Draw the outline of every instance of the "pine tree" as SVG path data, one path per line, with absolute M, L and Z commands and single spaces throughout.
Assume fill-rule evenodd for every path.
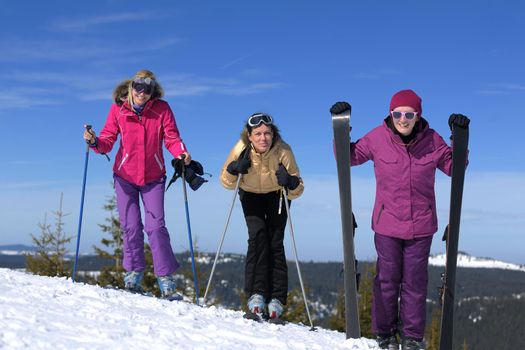
M 426 330 L 426 336 L 427 350 L 439 350 L 440 334 L 441 311 L 441 307 L 437 306 L 432 310 L 431 316 L 431 321 Z
M 182 267 L 180 271 L 183 277 L 183 282 L 180 288 L 182 290 L 183 294 L 189 297 L 195 302 L 195 292 L 193 271 L 192 269 L 191 254 L 189 250 L 185 252 L 184 251 L 183 255 L 186 261 L 183 262 Z M 203 271 L 198 266 L 197 262 L 205 258 L 205 254 L 200 252 L 198 242 L 198 238 L 196 237 L 193 243 L 193 248 L 195 261 L 195 265 L 196 275 L 198 287 L 198 294 L 201 299 L 204 295 L 204 293 L 207 282 L 207 277 Z M 214 305 L 219 302 L 218 298 L 214 298 L 213 302 L 207 305 Z
M 307 325 L 309 324 L 308 315 L 306 311 L 304 299 L 300 288 L 295 288 L 288 293 L 287 302 L 284 312 L 281 318 L 289 322 L 300 323 Z M 308 294 L 307 288 L 304 292 Z M 314 322 L 314 320 L 311 321 Z
M 342 332 L 346 332 L 345 313 L 345 298 L 344 289 L 340 288 L 338 292 L 338 296 L 337 297 L 333 315 L 329 317 L 329 325 L 330 329 L 335 330 Z
M 375 264 L 371 264 L 362 272 L 359 285 L 359 315 L 361 334 L 362 337 L 370 338 L 374 338 L 375 336 L 372 329 L 372 310 L 373 288 L 375 273 Z
M 372 338 L 374 337 L 372 329 L 371 315 L 373 288 L 373 284 L 375 265 L 372 264 L 367 268 L 365 270 L 361 275 L 359 286 L 359 314 L 361 334 L 363 337 Z M 346 330 L 345 303 L 345 296 L 344 289 L 340 288 L 335 305 L 335 312 L 329 319 L 329 327 L 334 330 L 345 332 Z
M 101 239 L 101 244 L 109 249 L 109 251 L 103 249 L 96 246 L 93 247 L 97 255 L 102 258 L 114 262 L 114 264 L 101 267 L 101 272 L 98 278 L 98 284 L 102 286 L 114 286 L 120 288 L 124 288 L 123 277 L 124 271 L 122 265 L 122 231 L 120 225 L 120 221 L 116 212 L 116 196 L 114 195 L 107 199 L 107 201 L 103 208 L 109 212 L 109 216 L 105 219 L 106 223 L 98 225 L 103 233 L 108 233 L 110 237 Z
M 160 289 L 157 282 L 157 277 L 154 272 L 152 251 L 150 245 L 146 243 L 144 247 L 145 261 L 146 267 L 144 273 L 144 277 L 142 281 L 142 286 L 145 291 L 153 294 L 159 298 L 161 294 Z
M 37 250 L 35 255 L 26 255 L 26 268 L 29 272 L 40 275 L 49 276 L 70 276 L 70 264 L 66 262 L 65 257 L 69 251 L 64 246 L 70 242 L 73 237 L 68 237 L 64 230 L 64 225 L 63 218 L 70 214 L 66 214 L 62 211 L 63 197 L 62 192 L 60 198 L 59 210 L 54 212 L 55 220 L 55 226 L 53 231 L 51 225 L 47 224 L 47 214 L 45 215 L 44 222 L 38 224 L 42 234 L 38 237 L 31 233 L 32 241 L 36 246 Z

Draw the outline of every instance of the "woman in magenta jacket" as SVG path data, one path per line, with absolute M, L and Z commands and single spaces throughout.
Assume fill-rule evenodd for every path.
M 186 165 L 192 160 L 181 138 L 172 112 L 167 102 L 161 99 L 163 90 L 152 71 L 140 70 L 132 79 L 124 81 L 116 87 L 113 95 L 115 102 L 111 107 L 104 127 L 98 137 L 92 129 L 84 131 L 84 138 L 95 153 L 107 153 L 111 151 L 120 134 L 120 142 L 113 168 L 115 189 L 120 222 L 123 233 L 123 267 L 127 271 L 124 278 L 125 288 L 134 292 L 140 292 L 145 267 L 144 246 L 144 229 L 147 233 L 153 256 L 154 271 L 157 277 L 162 296 L 168 299 L 179 299 L 183 298 L 175 290 L 175 282 L 174 273 L 179 266 L 171 247 L 169 234 L 165 226 L 164 213 L 164 193 L 166 174 L 162 145 L 164 144 L 174 158 L 180 158 L 183 154 Z M 142 198 L 145 215 L 144 225 L 142 221 L 138 197 Z
M 396 335 L 399 330 L 403 343 L 403 349 L 418 349 L 424 346 L 423 341 L 425 328 L 427 284 L 428 277 L 427 266 L 433 234 L 438 230 L 434 187 L 436 168 L 451 176 L 452 150 L 438 133 L 429 127 L 428 123 L 422 116 L 422 100 L 413 90 L 403 90 L 396 93 L 391 99 L 389 113 L 382 124 L 372 130 L 359 140 L 351 143 L 351 165 L 355 166 L 373 160 L 376 181 L 376 195 L 372 219 L 372 228 L 375 233 L 375 244 L 377 252 L 377 269 L 374 284 L 374 294 L 372 310 L 372 326 L 381 348 L 388 349 L 393 348 L 397 349 L 398 343 Z M 466 127 L 470 121 L 467 117 L 459 114 L 452 114 L 449 120 L 449 125 L 455 124 Z M 351 107 L 345 102 L 338 102 L 331 107 L 331 114 L 340 114 Z

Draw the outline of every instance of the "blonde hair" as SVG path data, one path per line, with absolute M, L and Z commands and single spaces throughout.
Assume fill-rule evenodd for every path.
M 150 99 L 157 98 L 162 98 L 164 94 L 164 90 L 160 84 L 157 80 L 155 75 L 152 71 L 143 69 L 137 72 L 132 79 L 130 79 L 128 86 L 128 91 L 131 92 L 133 83 L 134 80 L 138 78 L 150 78 L 154 80 L 154 84 L 152 93 Z M 130 107 L 133 108 L 133 102 L 132 93 L 128 93 L 127 99 Z

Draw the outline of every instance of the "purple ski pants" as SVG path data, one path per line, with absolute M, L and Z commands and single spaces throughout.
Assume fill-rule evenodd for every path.
M 151 249 L 153 258 L 154 273 L 158 276 L 164 276 L 174 273 L 179 266 L 171 247 L 169 234 L 165 226 L 164 211 L 164 199 L 165 177 L 142 186 L 137 186 L 114 174 L 114 183 L 121 228 L 123 232 L 123 266 L 126 271 L 144 271 L 146 267 L 144 252 L 144 231 L 146 231 Z M 145 215 L 144 226 L 142 222 L 139 201 L 139 194 L 142 198 Z
M 373 291 L 372 318 L 372 327 L 375 334 L 394 334 L 398 329 L 398 321 L 401 321 L 400 331 L 402 336 L 421 340 L 424 336 L 426 319 L 426 303 L 428 276 L 428 261 L 432 240 L 432 236 L 417 238 L 410 240 L 404 240 L 375 233 L 375 245 L 378 256 Z

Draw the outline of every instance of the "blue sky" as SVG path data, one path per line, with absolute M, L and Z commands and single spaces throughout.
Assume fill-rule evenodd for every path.
M 329 109 L 335 101 L 346 100 L 352 104 L 352 136 L 355 140 L 380 123 L 387 112 L 391 95 L 400 89 L 413 88 L 423 99 L 423 115 L 446 140 L 450 134 L 446 121 L 452 112 L 471 116 L 470 163 L 466 178 L 460 249 L 474 255 L 492 257 L 516 263 L 525 263 L 524 253 L 525 146 L 522 105 L 525 97 L 524 5 L 518 2 L 468 1 L 393 1 L 360 2 L 344 1 L 154 1 L 148 2 L 110 0 L 85 2 L 56 1 L 44 3 L 26 1 L 8 2 L 2 6 L 3 29 L 0 35 L 0 76 L 4 87 L 0 99 L 3 146 L 0 155 L 0 244 L 30 243 L 30 233 L 38 234 L 38 222 L 51 219 L 63 191 L 67 233 L 76 237 L 85 150 L 82 125 L 90 122 L 98 132 L 105 122 L 115 84 L 144 68 L 154 71 L 166 91 L 165 97 L 174 111 L 182 135 L 193 156 L 214 177 L 198 191 L 188 193 L 193 233 L 201 250 L 216 251 L 233 193 L 218 184 L 219 171 L 247 116 L 258 111 L 270 112 L 294 151 L 306 185 L 305 194 L 292 204 L 292 215 L 300 259 L 309 260 L 342 260 L 342 244 L 335 160 L 331 148 L 332 134 Z M 81 250 L 87 251 L 103 237 L 97 228 L 107 214 L 101 209 L 107 197 L 112 195 L 111 166 L 102 156 L 90 155 Z M 370 220 L 375 188 L 372 163 L 352 169 L 353 203 L 359 225 L 356 237 L 356 253 L 359 259 L 375 258 Z M 178 182 L 166 195 L 166 215 L 174 249 L 180 252 L 188 247 L 182 191 Z M 440 233 L 448 220 L 450 180 L 440 173 L 436 181 L 440 232 L 436 236 L 431 252 L 445 252 Z M 244 252 L 246 248 L 246 230 L 240 207 L 236 204 L 223 251 Z M 287 238 L 288 258 L 293 257 Z

